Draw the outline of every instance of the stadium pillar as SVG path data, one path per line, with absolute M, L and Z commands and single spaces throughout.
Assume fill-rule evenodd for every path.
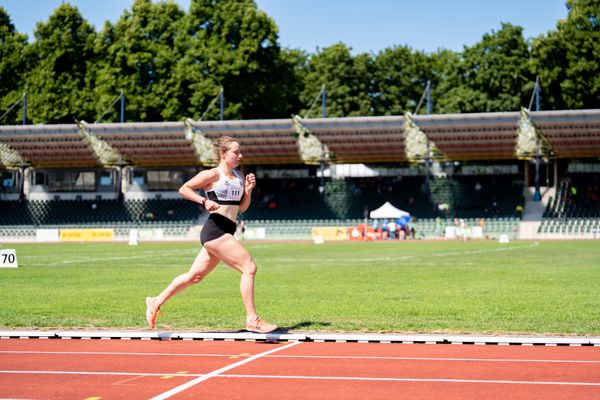
M 27 199 L 29 195 L 31 186 L 30 178 L 31 172 L 31 168 L 27 167 L 22 167 L 22 181 L 21 183 L 22 185 L 20 197 L 21 195 L 23 199 Z
M 427 136 L 425 166 L 425 182 L 424 191 L 427 196 L 431 195 L 430 194 L 430 179 L 431 159 L 431 155 L 430 142 Z M 415 115 L 417 115 L 423 100 L 424 95 L 426 98 L 426 114 L 431 114 L 431 101 L 430 82 L 428 79 L 425 90 L 419 101 L 419 102 L 415 111 Z
M 539 75 L 536 79 L 536 111 L 540 111 L 541 106 L 540 105 L 540 92 Z
M 322 146 L 322 151 L 320 163 L 320 174 L 321 172 L 319 191 L 322 198 L 326 197 L 325 196 L 324 176 L 325 158 L 325 148 L 323 143 Z
M 123 91 L 121 91 L 120 106 L 120 122 L 123 123 L 124 123 L 125 117 L 125 96 Z
M 539 172 L 540 168 L 539 144 L 539 139 L 538 141 L 538 154 L 536 154 L 535 161 L 535 190 L 533 198 L 533 201 L 541 201 L 540 182 L 540 176 Z
M 122 181 L 123 177 L 123 169 L 125 169 L 121 166 L 116 166 L 114 169 L 114 173 L 115 193 L 117 198 L 120 202 L 123 198 L 123 191 L 122 193 L 123 183 Z
M 540 182 L 539 170 L 540 168 L 540 153 L 541 149 L 540 148 L 541 144 L 538 136 L 536 145 L 535 168 L 535 192 L 533 197 L 533 201 L 541 201 Z M 534 90 L 534 93 L 536 101 L 536 111 L 540 111 L 540 92 L 539 75 L 536 79 Z
M 426 106 L 426 113 L 429 115 L 431 112 L 431 96 L 430 85 L 430 81 L 427 81 L 426 90 L 427 101 Z
M 325 84 L 323 84 L 322 89 L 322 118 L 326 118 L 326 88 Z
M 21 166 L 18 171 L 17 182 L 19 193 L 19 200 L 21 200 L 25 199 L 25 193 L 24 188 L 25 190 L 25 183 L 24 185 L 25 179 L 25 172 L 26 168 L 23 166 Z

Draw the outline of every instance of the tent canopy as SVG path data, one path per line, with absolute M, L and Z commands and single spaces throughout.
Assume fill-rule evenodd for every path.
M 391 218 L 389 219 L 396 218 L 409 217 L 411 214 L 395 207 L 389 202 L 385 202 L 381 207 L 370 212 L 370 218 Z

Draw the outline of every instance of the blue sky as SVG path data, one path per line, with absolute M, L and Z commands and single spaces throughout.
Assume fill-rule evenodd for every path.
M 566 18 L 567 12 L 564 0 L 386 0 L 257 0 L 258 7 L 267 13 L 279 27 L 279 42 L 281 46 L 303 50 L 312 53 L 340 42 L 352 48 L 353 53 L 369 52 L 376 53 L 382 49 L 396 45 L 407 45 L 416 50 L 433 52 L 440 48 L 461 51 L 464 45 L 470 46 L 481 40 L 485 33 L 499 30 L 503 21 L 524 27 L 525 38 L 531 38 L 555 29 L 557 20 Z M 129 9 L 134 0 L 2 0 L 0 5 L 4 7 L 19 32 L 26 33 L 32 41 L 35 24 L 40 21 L 46 22 L 52 11 L 64 1 L 78 7 L 83 16 L 99 30 L 106 20 L 116 21 L 125 9 Z M 186 11 L 191 0 L 175 0 Z

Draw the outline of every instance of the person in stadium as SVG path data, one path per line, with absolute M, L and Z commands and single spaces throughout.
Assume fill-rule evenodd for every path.
M 146 318 L 150 327 L 154 328 L 156 317 L 162 305 L 173 296 L 192 285 L 198 283 L 214 269 L 221 260 L 241 273 L 240 290 L 247 317 L 246 328 L 250 332 L 267 333 L 276 330 L 277 326 L 266 322 L 257 315 L 254 300 L 254 283 L 257 267 L 252 257 L 234 236 L 238 212 L 245 212 L 250 205 L 252 191 L 256 184 L 254 173 L 244 176 L 237 170 L 242 158 L 239 143 L 233 138 L 225 136 L 216 141 L 215 148 L 219 162 L 217 167 L 202 171 L 181 186 L 179 192 L 184 198 L 202 205 L 210 212 L 207 222 L 203 226 L 200 237 L 203 247 L 196 257 L 189 271 L 176 277 L 157 297 L 146 297 Z M 195 192 L 199 189 L 203 189 L 207 197 L 203 197 Z

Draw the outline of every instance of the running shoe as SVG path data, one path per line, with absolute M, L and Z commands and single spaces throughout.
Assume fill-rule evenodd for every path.
M 155 323 L 157 315 L 160 309 L 160 307 L 154 308 L 154 298 L 150 297 L 146 297 L 146 304 L 147 308 L 146 313 L 146 318 L 147 322 L 151 329 L 155 328 Z
M 277 330 L 278 326 L 273 324 L 270 324 L 262 320 L 262 319 L 258 317 L 250 322 L 246 322 L 246 330 L 251 332 L 260 333 L 268 333 Z

